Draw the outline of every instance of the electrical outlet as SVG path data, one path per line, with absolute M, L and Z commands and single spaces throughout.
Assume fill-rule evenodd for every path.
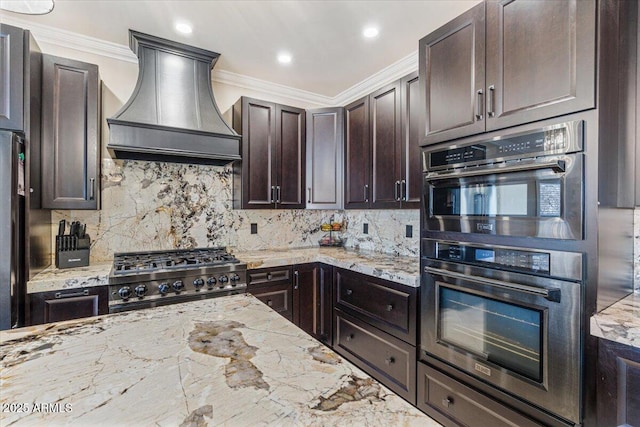
M 368 223 L 364 223 L 363 226 L 363 234 L 368 234 Z
M 412 238 L 413 236 L 413 226 L 411 225 L 406 225 L 406 237 L 408 238 Z
M 250 226 L 251 234 L 257 234 L 258 232 L 258 230 L 257 223 L 251 223 Z

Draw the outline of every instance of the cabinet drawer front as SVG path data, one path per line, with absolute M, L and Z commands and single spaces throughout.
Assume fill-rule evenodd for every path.
M 411 334 L 415 321 L 411 316 L 415 314 L 415 289 L 402 290 L 390 288 L 387 283 L 365 275 L 339 270 L 336 274 L 336 302 L 338 306 L 357 311 L 389 326 L 392 330 L 385 330 L 415 345 L 415 337 Z
M 415 402 L 415 382 L 416 348 L 404 342 L 348 315 L 336 310 L 336 335 L 334 343 L 335 349 L 341 354 L 398 394 L 411 402 Z
M 247 274 L 248 280 L 248 285 L 259 285 L 281 283 L 286 283 L 290 282 L 291 276 L 291 269 L 262 269 L 260 270 L 248 270 Z
M 541 425 L 515 411 L 426 365 L 418 363 L 417 407 L 440 422 L 451 420 L 463 425 L 524 427 Z
M 284 317 L 291 321 L 293 313 L 292 308 L 292 289 L 290 284 L 278 284 L 274 285 L 256 287 L 247 291 L 250 293 Z

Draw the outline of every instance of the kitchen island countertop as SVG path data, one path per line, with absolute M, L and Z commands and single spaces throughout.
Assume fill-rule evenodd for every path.
M 249 269 L 283 266 L 313 262 L 319 262 L 351 270 L 414 287 L 420 287 L 419 262 L 419 257 L 406 257 L 366 251 L 345 250 L 344 248 L 315 247 L 311 248 L 279 249 L 244 252 L 232 252 L 236 257 L 247 264 Z M 101 262 L 85 267 L 66 269 L 48 268 L 36 275 L 27 284 L 27 293 L 31 293 L 62 290 L 69 288 L 79 288 L 108 285 L 108 278 L 113 262 Z
M 590 322 L 590 331 L 591 335 L 634 347 L 640 349 L 640 290 L 630 295 L 591 317 Z
M 312 426 L 345 425 L 410 426 L 439 426 L 434 421 L 305 333 L 250 295 L 237 295 L 167 306 L 0 332 L 1 403 L 8 411 L 0 413 L 0 425 L 105 425 L 215 426 L 299 425 Z

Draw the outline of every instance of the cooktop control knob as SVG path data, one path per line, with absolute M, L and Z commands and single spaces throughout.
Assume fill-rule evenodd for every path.
M 202 278 L 198 278 L 193 281 L 193 285 L 194 285 L 196 291 L 199 291 L 201 287 L 205 286 L 204 285 L 204 281 Z
M 174 290 L 174 291 L 179 292 L 182 290 L 183 290 L 184 286 L 183 282 L 180 280 L 178 280 L 174 282 L 172 286 Z
M 217 282 L 215 277 L 209 277 L 207 280 L 207 285 L 209 290 L 212 290 L 214 285 L 217 283 L 215 282 Z
M 119 296 L 124 300 L 127 300 L 131 295 L 131 290 L 129 286 L 125 286 L 121 288 L 118 291 Z
M 226 275 L 222 275 L 218 278 L 218 282 L 222 284 L 226 283 L 230 280 L 229 279 Z
M 141 285 L 137 285 L 134 289 L 134 292 L 137 297 L 141 298 L 145 296 L 147 291 L 147 286 L 143 284 L 139 284 Z
M 158 289 L 161 295 L 166 295 L 169 291 L 170 289 L 168 283 L 161 283 Z
M 233 282 L 238 282 L 236 281 L 240 280 L 240 276 L 238 274 L 234 273 L 230 276 L 230 280 Z

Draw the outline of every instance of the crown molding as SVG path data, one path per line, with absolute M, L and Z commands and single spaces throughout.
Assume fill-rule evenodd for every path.
M 416 51 L 365 79 L 333 97 L 323 95 L 255 78 L 224 70 L 213 70 L 212 79 L 215 82 L 270 94 L 295 100 L 308 105 L 328 107 L 345 105 L 418 69 L 418 55 Z M 11 16 L 3 16 L 3 23 L 30 30 L 37 42 L 73 49 L 95 55 L 103 56 L 127 62 L 138 63 L 138 59 L 128 46 L 119 44 L 37 23 L 32 22 Z

